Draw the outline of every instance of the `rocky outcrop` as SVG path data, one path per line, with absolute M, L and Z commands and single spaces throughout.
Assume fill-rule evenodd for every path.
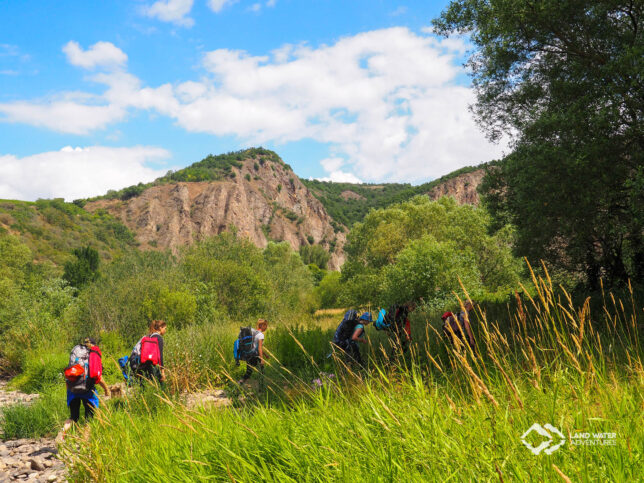
M 295 250 L 312 241 L 327 248 L 334 247 L 329 264 L 330 269 L 339 269 L 344 261 L 343 246 L 346 238 L 342 232 L 335 233 L 331 224 L 332 220 L 323 206 L 288 168 L 280 163 L 247 159 L 240 168 L 233 168 L 234 177 L 212 182 L 181 182 L 150 187 L 139 196 L 126 200 L 100 200 L 87 203 L 85 207 L 90 213 L 102 208 L 118 218 L 135 233 L 142 249 L 167 248 L 173 249 L 231 229 L 236 230 L 238 236 L 247 238 L 260 247 L 265 247 L 269 240 L 287 241 Z
M 357 200 L 358 200 L 362 201 L 366 199 L 365 197 L 353 191 L 349 190 L 345 190 L 339 195 L 346 201 L 350 199 Z
M 480 200 L 479 195 L 477 190 L 485 174 L 484 169 L 479 169 L 468 173 L 462 174 L 445 181 L 432 188 L 427 194 L 433 201 L 443 196 L 450 196 L 456 199 L 459 204 L 467 204 L 478 205 Z

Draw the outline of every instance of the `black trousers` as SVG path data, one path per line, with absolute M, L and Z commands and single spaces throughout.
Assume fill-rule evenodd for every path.
M 260 363 L 260 357 L 256 356 L 251 358 L 247 361 L 247 368 L 242 380 L 245 381 L 250 378 L 254 370 L 258 366 L 259 366 L 259 370 L 263 375 L 263 367 Z
M 359 365 L 363 365 L 358 343 L 350 339 L 346 339 L 348 340 L 338 342 L 334 342 L 335 345 L 344 351 L 347 362 L 351 363 L 356 361 Z
M 143 386 L 146 381 L 151 381 L 156 380 L 157 384 L 163 386 L 163 383 L 161 381 L 161 370 L 159 366 L 155 366 L 149 363 L 145 363 L 139 367 L 136 374 L 140 385 Z
M 69 405 L 70 411 L 70 417 L 74 422 L 78 422 L 80 415 L 80 411 L 81 401 L 85 409 L 85 418 L 88 420 L 92 418 L 94 414 L 95 408 L 87 399 L 76 398 L 71 401 Z

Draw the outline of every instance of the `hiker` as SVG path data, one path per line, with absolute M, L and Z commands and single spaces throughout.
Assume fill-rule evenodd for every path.
M 164 345 L 163 335 L 165 335 L 167 328 L 166 322 L 162 320 L 154 320 L 150 322 L 148 335 L 141 338 L 134 348 L 129 360 L 132 368 L 139 379 L 140 384 L 143 385 L 145 380 L 154 380 L 160 383 L 165 382 L 165 375 L 163 351 Z
M 80 415 L 80 406 L 83 405 L 85 409 L 85 417 L 87 421 L 93 417 L 95 409 L 99 407 L 99 401 L 95 385 L 102 387 L 107 397 L 111 393 L 102 378 L 102 355 L 100 350 L 93 339 L 87 337 L 82 344 L 74 346 L 70 354 L 69 364 L 64 373 L 67 387 L 67 404 L 70 410 L 70 418 L 65 424 L 65 428 L 69 428 L 72 422 L 78 422 Z
M 246 360 L 247 368 L 245 374 L 237 383 L 241 385 L 245 383 L 251 376 L 254 370 L 258 370 L 263 377 L 265 360 L 267 356 L 264 351 L 264 347 L 265 333 L 269 323 L 264 319 L 258 319 L 257 325 L 256 329 L 241 328 L 239 340 L 242 345 L 244 345 L 243 340 L 250 336 L 253 344 L 248 344 L 246 349 L 242 346 L 241 353 L 236 353 L 236 357 L 237 361 L 242 360 Z
M 463 304 L 464 310 L 455 314 L 448 311 L 442 315 L 443 325 L 443 331 L 451 343 L 457 345 L 456 338 L 462 343 L 467 343 L 472 348 L 474 348 L 474 339 L 469 320 L 469 313 L 473 308 L 473 303 L 470 299 Z M 466 337 L 464 337 L 463 331 L 464 332 Z
M 409 314 L 416 309 L 416 302 L 412 301 L 399 305 L 394 305 L 387 310 L 381 308 L 375 324 L 376 330 L 386 330 L 393 343 L 392 352 L 391 354 L 393 357 L 398 350 L 402 355 L 408 350 L 411 339 L 411 326 L 409 318 Z
M 349 362 L 355 362 L 362 366 L 363 364 L 358 343 L 365 343 L 368 341 L 363 337 L 365 326 L 372 321 L 371 314 L 367 311 L 358 318 L 356 310 L 350 310 L 345 313 L 344 318 L 336 330 L 334 337 L 333 344 L 342 350 L 345 354 Z

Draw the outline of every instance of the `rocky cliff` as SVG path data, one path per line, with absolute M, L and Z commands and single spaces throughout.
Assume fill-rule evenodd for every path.
M 147 188 L 140 194 L 127 200 L 113 199 L 103 199 L 89 202 L 84 206 L 90 213 L 102 208 L 117 217 L 136 234 L 136 238 L 143 249 L 168 248 L 174 250 L 178 247 L 206 237 L 216 235 L 225 230 L 236 229 L 238 236 L 247 237 L 258 246 L 265 247 L 269 240 L 285 240 L 297 251 L 301 245 L 313 243 L 321 245 L 331 252 L 329 268 L 338 270 L 344 261 L 345 234 L 341 232 L 336 233 L 331 224 L 332 220 L 323 206 L 300 181 L 298 177 L 284 164 L 262 159 L 248 158 L 232 169 L 231 175 L 220 181 L 182 182 L 161 184 Z
M 484 169 L 477 169 L 477 170 L 459 175 L 442 182 L 428 191 L 427 194 L 433 201 L 443 196 L 449 196 L 454 197 L 459 204 L 467 204 L 478 205 L 480 200 L 477 189 L 481 182 L 485 174 Z

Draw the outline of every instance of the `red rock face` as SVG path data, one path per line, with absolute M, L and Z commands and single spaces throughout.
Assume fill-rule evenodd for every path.
M 327 248 L 334 240 L 336 246 L 329 262 L 329 269 L 339 269 L 345 258 L 343 250 L 346 236 L 342 233 L 335 233 L 330 223 L 331 219 L 321 203 L 314 197 L 293 172 L 278 164 L 267 162 L 255 171 L 253 160 L 248 160 L 240 169 L 234 169 L 235 178 L 211 182 L 182 182 L 151 187 L 139 196 L 126 201 L 114 200 L 101 200 L 88 203 L 85 207 L 90 213 L 102 208 L 118 218 L 135 233 L 142 249 L 167 248 L 175 249 L 206 237 L 216 235 L 235 226 L 238 236 L 247 238 L 260 247 L 265 247 L 269 239 L 286 241 L 296 250 L 307 241 L 309 235 L 317 243 Z
M 480 200 L 477 190 L 485 174 L 483 168 L 475 171 L 457 176 L 431 189 L 427 194 L 432 200 L 436 200 L 443 196 L 450 196 L 456 199 L 459 204 L 467 204 L 478 205 Z

